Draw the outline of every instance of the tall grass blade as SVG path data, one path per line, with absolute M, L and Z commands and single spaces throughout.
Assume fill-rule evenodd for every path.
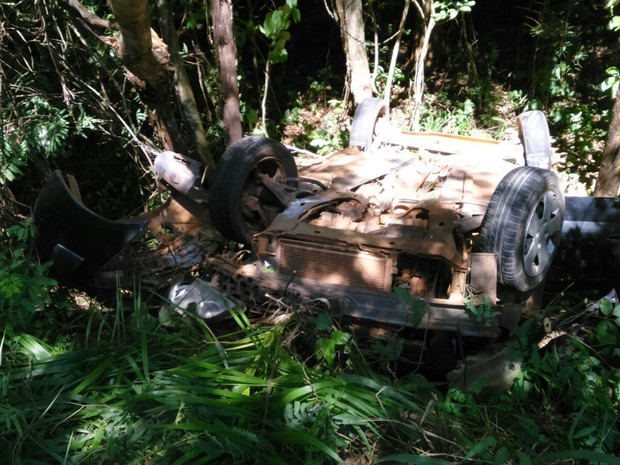
M 568 460 L 574 461 L 575 460 L 585 460 L 591 463 L 597 463 L 611 465 L 620 465 L 620 457 L 610 455 L 598 452 L 586 450 L 567 450 L 548 454 L 541 456 L 536 459 L 536 463 L 542 464 L 561 463 Z
M 312 448 L 323 453 L 337 462 L 342 465 L 346 465 L 346 462 L 335 452 L 322 442 L 312 435 L 306 433 L 293 431 L 281 431 L 279 432 L 273 432 L 268 434 L 267 436 L 272 439 L 277 439 L 279 442 L 297 444 Z
M 420 456 L 408 454 L 395 454 L 378 459 L 376 463 L 400 463 L 414 465 L 453 465 L 453 462 L 450 462 L 443 460 L 431 457 Z

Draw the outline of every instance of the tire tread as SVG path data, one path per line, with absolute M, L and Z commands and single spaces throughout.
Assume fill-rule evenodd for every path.
M 511 171 L 505 176 L 497 187 L 488 205 L 481 227 L 479 242 L 479 247 L 482 252 L 497 253 L 498 281 L 519 291 L 529 291 L 541 282 L 544 276 L 546 269 L 536 277 L 526 275 L 522 265 L 521 251 L 524 239 L 524 228 L 534 202 L 545 192 L 552 190 L 560 199 L 562 219 L 564 215 L 564 203 L 563 194 L 556 175 L 551 171 L 535 167 L 518 167 Z M 554 241 L 559 241 L 559 237 L 554 237 Z

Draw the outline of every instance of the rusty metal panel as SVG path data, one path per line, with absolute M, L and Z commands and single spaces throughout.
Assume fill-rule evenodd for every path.
M 343 249 L 328 247 L 324 244 L 316 244 L 285 239 L 281 239 L 279 245 L 278 254 L 279 272 L 289 274 L 294 273 L 301 278 L 319 283 L 355 287 L 389 292 L 391 289 L 394 264 L 392 259 L 353 249 Z
M 497 293 L 496 289 L 497 277 L 497 261 L 495 253 L 471 253 L 471 268 L 470 283 L 474 290 L 476 292 L 488 297 L 491 304 L 497 303 Z

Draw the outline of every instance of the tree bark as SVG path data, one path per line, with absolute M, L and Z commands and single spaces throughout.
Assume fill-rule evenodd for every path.
M 168 0 L 159 0 L 162 22 L 162 29 L 170 47 L 170 53 L 168 46 L 151 28 L 151 15 L 148 0 L 110 0 L 110 6 L 115 17 L 115 24 L 99 19 L 88 12 L 78 0 L 68 0 L 69 4 L 89 26 L 100 28 L 105 27 L 114 27 L 120 31 L 115 37 L 96 36 L 112 47 L 117 57 L 127 69 L 127 78 L 141 89 L 141 95 L 149 111 L 149 119 L 163 148 L 169 150 L 191 155 L 193 151 L 207 168 L 210 173 L 216 168 L 213 158 L 209 152 L 204 130 L 191 85 L 183 62 L 178 52 L 178 40 L 171 16 L 170 6 Z M 183 116 L 185 131 L 178 126 L 175 111 L 179 106 Z
M 68 0 L 68 4 L 72 7 L 89 26 L 93 26 L 98 28 L 105 29 L 112 27 L 110 21 L 100 18 L 93 14 L 85 7 L 81 4 L 79 0 Z
M 151 16 L 147 0 L 111 0 L 110 5 L 120 28 L 120 33 L 113 47 L 116 55 L 129 72 L 128 78 L 137 85 L 143 88 L 142 94 L 146 104 L 152 111 L 153 126 L 157 129 L 160 141 L 164 149 L 185 153 L 187 149 L 183 135 L 176 123 L 172 94 L 173 68 L 170 63 L 170 58 L 166 44 L 159 37 L 151 28 Z
M 161 18 L 162 32 L 169 47 L 170 54 L 175 70 L 175 77 L 174 82 L 176 93 L 184 118 L 189 130 L 189 134 L 193 142 L 193 148 L 197 155 L 197 158 L 206 166 L 209 173 L 215 172 L 215 162 L 209 150 L 203 126 L 189 78 L 185 66 L 179 53 L 178 39 L 176 29 L 174 25 L 169 0 L 159 0 L 158 5 Z
M 213 21 L 213 32 L 216 54 L 218 59 L 221 90 L 221 96 L 223 103 L 223 117 L 225 129 L 227 146 L 241 138 L 243 134 L 241 120 L 238 84 L 237 85 L 236 45 L 233 33 L 233 17 L 231 0 L 209 0 L 210 8 Z
M 115 50 L 117 57 L 122 61 L 126 68 L 138 78 L 143 81 L 148 90 L 161 95 L 162 89 L 168 91 L 170 87 L 172 70 L 168 67 L 169 57 L 166 46 L 151 29 L 151 16 L 147 0 L 111 0 L 112 9 L 120 28 L 120 33 Z
M 424 92 L 425 67 L 429 46 L 431 34 L 435 26 L 434 7 L 433 0 L 423 0 L 421 4 L 418 0 L 414 2 L 421 19 L 423 30 L 421 34 L 416 34 L 419 40 L 415 47 L 415 72 L 411 87 L 411 91 L 413 102 L 412 116 L 410 126 L 415 131 L 419 130 L 419 124 L 421 105 L 423 100 Z
M 353 96 L 354 104 L 357 105 L 367 98 L 372 96 L 371 77 L 366 50 L 362 2 L 361 0 L 335 0 L 336 14 L 340 28 L 341 36 L 347 64 L 347 84 Z
M 612 116 L 603 153 L 603 158 L 594 193 L 594 196 L 601 197 L 617 197 L 620 189 L 620 89 L 618 89 L 612 111 Z
M 385 94 L 384 99 L 389 109 L 391 98 L 391 89 L 395 70 L 398 56 L 400 49 L 402 34 L 404 30 L 405 23 L 408 13 L 411 0 L 405 0 L 405 4 L 402 12 L 401 19 L 393 48 L 388 75 L 386 83 Z

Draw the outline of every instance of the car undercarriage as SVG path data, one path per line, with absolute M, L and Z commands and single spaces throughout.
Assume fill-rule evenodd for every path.
M 548 149 L 548 129 L 539 122 L 523 134 L 519 145 L 440 134 L 378 132 L 384 106 L 374 98 L 354 121 L 350 140 L 357 143 L 314 164 L 299 164 L 292 149 L 266 137 L 246 137 L 231 145 L 222 156 L 208 189 L 198 185 L 198 163 L 182 155 L 164 151 L 154 162 L 159 184 L 201 224 L 202 237 L 174 241 L 155 248 L 146 246 L 163 209 L 120 221 L 104 219 L 82 204 L 75 178 L 57 170 L 43 188 L 33 209 L 41 257 L 52 261 L 57 279 L 89 291 L 160 276 L 153 286 L 182 310 L 193 305 L 199 316 L 214 322 L 227 316 L 231 306 L 259 307 L 275 300 L 308 307 L 348 321 L 367 337 L 406 332 L 427 364 L 451 370 L 482 347 L 493 347 L 490 360 L 497 360 L 496 342 L 505 341 L 524 315 L 524 308 L 541 306 L 543 291 L 550 281 L 558 287 L 586 276 L 591 263 L 584 246 L 620 238 L 620 205 L 616 199 L 596 199 L 565 196 L 560 182 L 543 155 Z M 532 115 L 519 119 L 525 124 Z

